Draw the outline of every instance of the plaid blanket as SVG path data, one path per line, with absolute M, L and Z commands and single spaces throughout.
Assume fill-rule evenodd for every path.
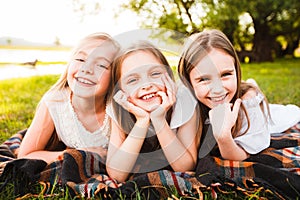
M 300 139 L 300 123 L 284 133 L 273 135 L 270 147 L 256 155 L 251 155 L 246 161 L 236 161 L 224 160 L 219 157 L 207 156 L 199 160 L 194 172 L 174 172 L 166 170 L 162 170 L 133 176 L 127 181 L 123 183 L 118 183 L 107 175 L 103 159 L 97 154 L 91 152 L 73 149 L 67 149 L 61 158 L 52 163 L 48 164 L 41 160 L 27 159 L 16 159 L 15 155 L 22 140 L 24 132 L 18 133 L 10 138 L 0 146 L 0 166 L 1 170 L 0 183 L 0 194 L 6 192 L 9 185 L 14 185 L 14 194 L 18 197 L 25 195 L 34 195 L 34 194 L 47 196 L 55 195 L 53 188 L 58 188 L 59 193 L 68 191 L 72 197 L 76 196 L 85 198 L 101 196 L 102 199 L 130 199 L 134 198 L 147 199 L 164 199 L 168 197 L 184 196 L 189 197 L 201 198 L 205 197 L 205 192 L 209 192 L 214 197 L 220 192 L 225 194 L 229 191 L 237 192 L 235 195 L 251 196 L 257 192 L 263 190 L 271 195 L 272 199 L 295 199 L 300 197 L 300 151 L 299 147 Z M 37 193 L 37 184 L 43 190 Z

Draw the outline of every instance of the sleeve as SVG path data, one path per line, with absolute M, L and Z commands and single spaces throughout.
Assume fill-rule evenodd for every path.
M 269 129 L 271 134 L 284 132 L 285 131 L 293 126 L 299 122 L 300 122 L 300 109 L 297 105 L 287 104 L 289 105 L 273 104 L 269 104 L 270 113 L 271 117 L 271 121 L 269 124 Z
M 248 131 L 243 135 L 234 138 L 234 141 L 241 146 L 244 150 L 250 154 L 254 154 L 258 153 L 268 147 L 269 147 L 270 143 L 270 134 L 268 128 L 268 119 L 266 119 L 266 116 L 260 107 L 260 104 L 263 100 L 263 95 L 259 93 L 254 97 L 249 99 L 243 100 L 243 104 L 245 107 L 248 113 L 250 124 Z M 241 133 L 242 133 L 246 130 L 247 126 L 247 121 L 245 116 L 242 124 Z
M 190 120 L 194 114 L 197 103 L 197 101 L 193 95 L 189 90 L 189 89 L 182 84 L 183 83 L 178 83 L 178 88 L 176 96 L 176 102 L 173 108 L 172 119 L 171 117 L 170 127 L 171 129 L 175 129 L 181 126 Z

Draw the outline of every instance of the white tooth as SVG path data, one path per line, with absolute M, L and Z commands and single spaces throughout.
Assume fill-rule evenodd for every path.
M 93 84 L 93 83 L 87 80 L 80 78 L 78 78 L 78 81 L 86 84 Z
M 221 101 L 225 99 L 226 95 L 223 95 L 225 96 L 211 98 L 212 101 Z
M 146 100 L 151 98 L 155 96 L 154 94 L 151 94 L 143 96 L 143 100 Z

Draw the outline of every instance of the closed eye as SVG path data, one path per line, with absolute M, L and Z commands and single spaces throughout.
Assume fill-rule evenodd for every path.
M 103 68 L 107 70 L 109 69 L 108 66 L 106 66 L 102 64 L 98 64 L 97 67 Z
M 133 84 L 139 79 L 135 78 L 131 78 L 129 79 L 128 79 L 126 83 L 129 84 Z
M 83 59 L 74 59 L 77 61 L 81 62 L 85 62 L 85 60 Z
M 153 77 L 157 77 L 161 76 L 162 72 L 156 71 L 154 72 L 152 72 L 151 75 Z
M 198 83 L 202 82 L 206 82 L 210 80 L 208 77 L 200 77 L 196 79 L 196 82 L 200 82 Z

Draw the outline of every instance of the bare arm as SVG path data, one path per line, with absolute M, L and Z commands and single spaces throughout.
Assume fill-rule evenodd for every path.
M 210 110 L 209 115 L 210 121 L 212 125 L 213 134 L 218 144 L 218 146 L 220 150 L 221 155 L 224 159 L 235 160 L 242 160 L 246 159 L 248 155 L 240 146 L 236 144 L 232 136 L 231 131 L 236 121 L 238 114 L 239 108 L 240 110 L 241 99 L 238 99 L 234 104 L 233 108 L 231 109 L 232 106 L 228 103 L 221 104 L 214 108 Z
M 41 159 L 48 163 L 54 161 L 58 156 L 62 154 L 61 150 L 57 152 L 51 151 L 46 151 L 44 150 L 54 130 L 54 124 L 47 107 L 42 101 L 38 107 L 35 115 L 32 122 L 23 139 L 20 148 L 18 155 L 18 158 L 22 158 Z
M 108 151 L 106 164 L 108 175 L 112 178 L 116 179 L 118 182 L 122 182 L 126 180 L 128 176 L 132 171 L 147 133 L 149 122 L 146 121 L 142 122 L 137 122 L 127 137 L 120 129 L 112 119 L 112 129 Z
M 177 134 L 173 132 L 167 123 L 165 119 L 151 119 L 163 151 L 167 159 L 171 166 L 174 171 L 179 171 L 183 172 L 186 171 L 193 170 L 196 164 L 197 158 L 197 151 L 199 142 L 200 138 L 198 138 L 196 133 L 197 129 L 196 120 L 197 120 L 196 113 L 194 113 L 191 119 L 185 124 L 179 128 Z M 161 124 L 164 123 L 164 125 Z

